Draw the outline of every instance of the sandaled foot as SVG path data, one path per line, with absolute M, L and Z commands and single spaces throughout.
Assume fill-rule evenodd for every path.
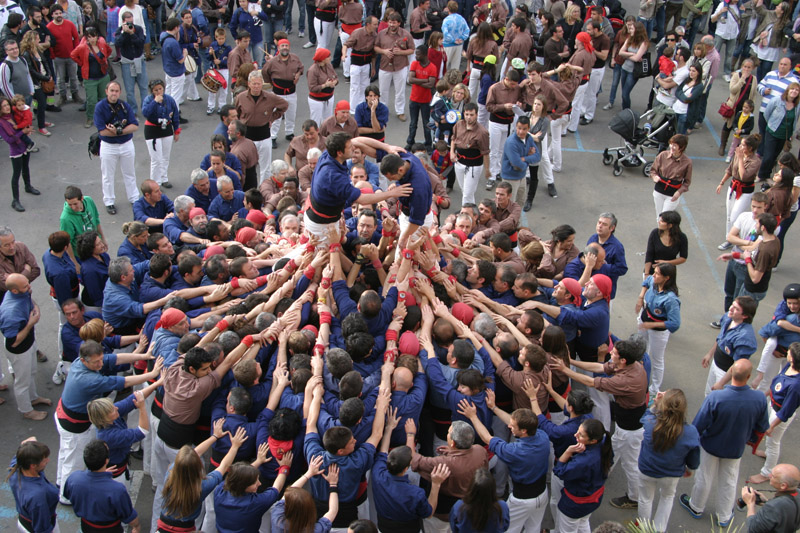
M 769 481 L 769 478 L 759 473 L 754 475 L 750 476 L 747 481 L 750 484 L 761 484 L 765 483 Z
M 766 453 L 764 450 L 758 449 L 754 452 L 754 456 L 755 455 L 762 458 L 766 458 Z
M 36 406 L 41 405 L 48 406 L 52 406 L 52 402 L 51 400 L 47 398 L 39 397 L 31 402 L 31 405 Z

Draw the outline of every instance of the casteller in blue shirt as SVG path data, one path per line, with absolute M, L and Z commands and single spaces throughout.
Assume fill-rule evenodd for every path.
M 412 194 L 398 199 L 402 214 L 406 216 L 411 225 L 421 226 L 425 225 L 425 219 L 431 211 L 432 194 L 432 188 L 429 175 L 421 161 L 414 155 L 406 151 L 396 156 L 392 155 L 384 157 L 381 163 L 381 171 L 390 181 L 398 181 L 399 185 L 411 184 Z M 412 227 L 409 231 L 413 232 L 417 229 Z M 402 161 L 398 166 L 397 158 Z

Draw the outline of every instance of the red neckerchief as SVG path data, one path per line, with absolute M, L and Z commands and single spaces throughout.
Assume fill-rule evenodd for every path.
M 272 456 L 279 460 L 282 459 L 285 453 L 291 451 L 293 447 L 293 440 L 289 440 L 283 441 L 274 439 L 271 435 L 268 439 L 268 444 L 270 452 Z

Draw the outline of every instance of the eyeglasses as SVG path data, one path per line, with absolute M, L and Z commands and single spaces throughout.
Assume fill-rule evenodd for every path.
M 666 41 L 669 42 L 671 41 L 674 42 L 677 40 L 674 38 L 667 38 Z

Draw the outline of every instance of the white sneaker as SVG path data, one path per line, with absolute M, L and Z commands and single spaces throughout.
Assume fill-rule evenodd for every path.
M 726 82 L 730 82 L 731 78 L 731 75 L 725 74 L 723 77 Z
M 613 108 L 613 104 L 612 103 L 608 103 L 602 107 L 602 109 L 607 110 L 609 110 Z
M 305 32 L 301 31 L 298 33 L 298 37 L 300 38 L 304 38 L 305 36 Z
M 727 157 L 726 155 L 725 161 L 726 163 L 730 163 L 731 161 L 731 157 L 729 154 Z
M 305 49 L 307 49 L 315 46 L 317 45 L 311 42 L 308 42 L 304 44 L 302 48 Z
M 66 377 L 66 373 L 63 371 L 64 363 L 65 362 L 61 361 L 57 365 L 54 374 L 52 375 L 52 379 L 53 383 L 57 385 L 61 385 L 64 381 Z

